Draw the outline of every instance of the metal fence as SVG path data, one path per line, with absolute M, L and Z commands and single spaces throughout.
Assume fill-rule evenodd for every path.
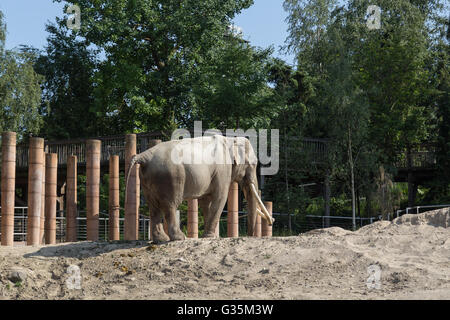
M 450 207 L 450 204 L 445 204 L 441 205 L 425 205 L 421 206 L 409 207 L 406 208 L 401 210 L 397 210 L 395 213 L 395 217 L 392 218 L 396 218 L 402 215 L 407 214 L 413 214 L 411 213 L 417 214 L 422 212 L 427 211 L 431 209 L 436 209 Z M 389 219 L 392 217 L 388 217 Z
M 28 207 L 15 207 L 14 226 L 14 242 L 27 242 L 27 213 Z M 56 220 L 56 240 L 58 243 L 66 241 L 66 224 L 65 211 L 57 211 Z M 79 215 L 77 218 L 77 241 L 83 241 L 87 239 L 86 216 L 86 211 L 78 211 Z M 107 241 L 108 237 L 109 219 L 108 214 L 104 212 L 100 212 L 99 223 L 99 241 Z M 140 215 L 139 220 L 139 240 L 149 240 L 149 235 L 150 219 L 146 216 Z M 119 227 L 121 239 L 123 238 L 124 222 L 124 218 L 119 218 Z M 1 214 L 0 216 L 0 231 L 1 229 Z

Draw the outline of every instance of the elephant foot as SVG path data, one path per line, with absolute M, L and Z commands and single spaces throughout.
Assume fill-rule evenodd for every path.
M 170 236 L 170 240 L 175 241 L 181 240 L 185 240 L 186 238 L 183 232 L 179 231 L 176 232 L 176 233 Z
M 210 232 L 208 233 L 204 233 L 202 237 L 205 238 L 216 238 L 217 236 L 214 232 Z
M 165 233 L 157 232 L 156 233 L 152 233 L 152 241 L 155 243 L 161 243 L 170 241 L 170 239 Z

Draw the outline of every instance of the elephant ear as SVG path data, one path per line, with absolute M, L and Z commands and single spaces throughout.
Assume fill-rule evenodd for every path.
M 243 137 L 235 137 L 233 140 L 232 153 L 231 151 L 232 163 L 235 165 L 257 165 L 257 158 L 250 142 L 247 138 Z

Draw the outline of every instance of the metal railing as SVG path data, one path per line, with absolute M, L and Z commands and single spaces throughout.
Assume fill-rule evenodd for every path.
M 28 218 L 27 213 L 28 207 L 15 207 L 14 226 L 14 242 L 27 242 L 27 226 Z M 66 224 L 65 211 L 57 211 L 56 220 L 56 240 L 58 243 L 65 242 L 66 238 Z M 78 211 L 77 224 L 77 241 L 83 241 L 87 239 L 86 218 L 85 211 Z M 109 225 L 109 219 L 108 214 L 104 212 L 100 212 L 99 223 L 99 241 L 108 241 Z M 144 215 L 140 215 L 139 220 L 139 240 L 149 240 L 149 235 L 150 219 Z M 119 228 L 121 239 L 123 238 L 124 230 L 124 218 L 119 218 Z M 0 228 L 1 226 L 1 214 L 0 216 Z
M 420 206 L 408 207 L 404 209 L 400 210 L 396 210 L 396 214 L 395 212 L 396 218 L 404 214 L 414 213 L 417 214 L 421 212 L 422 209 L 433 209 L 450 207 L 450 204 L 446 204 L 442 205 L 426 205 Z

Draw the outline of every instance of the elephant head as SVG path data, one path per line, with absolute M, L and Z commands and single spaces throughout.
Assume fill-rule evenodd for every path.
M 254 236 L 256 231 L 256 219 L 258 213 L 261 217 L 267 221 L 269 225 L 273 224 L 274 220 L 270 215 L 263 203 L 258 193 L 257 166 L 257 159 L 251 143 L 248 139 L 241 137 L 234 137 L 232 138 L 228 138 L 229 149 L 232 160 L 232 182 L 237 182 L 243 191 L 243 192 L 248 204 L 248 229 L 249 235 Z

